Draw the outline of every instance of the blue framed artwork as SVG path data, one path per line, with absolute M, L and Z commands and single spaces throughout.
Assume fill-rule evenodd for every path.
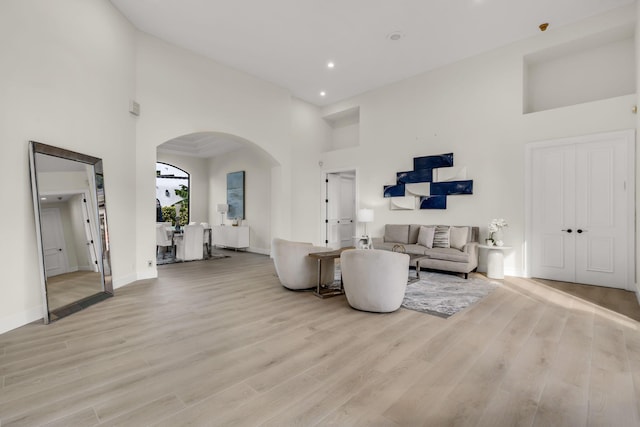
M 227 173 L 227 202 L 228 208 L 227 215 L 227 219 L 245 219 L 244 206 L 245 202 L 244 198 L 245 172 L 243 171 Z
M 383 196 L 387 198 L 404 198 L 414 196 L 418 198 L 418 208 L 423 210 L 438 209 L 447 209 L 447 196 L 464 195 L 473 195 L 473 180 L 466 179 L 466 167 L 454 167 L 454 154 L 449 152 L 444 154 L 416 157 L 413 160 L 414 169 L 410 171 L 397 172 L 395 185 L 384 185 Z M 398 205 L 391 201 L 391 209 L 398 209 Z M 404 205 L 410 207 L 410 202 Z

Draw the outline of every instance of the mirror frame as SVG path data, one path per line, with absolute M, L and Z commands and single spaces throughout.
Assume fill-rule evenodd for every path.
M 78 311 L 105 299 L 113 296 L 113 291 L 107 221 L 106 204 L 104 193 L 104 177 L 102 159 L 34 141 L 29 141 L 29 154 L 31 181 L 38 250 L 38 257 L 40 268 L 40 272 L 44 323 L 47 324 Z M 97 258 L 102 281 L 102 291 L 55 309 L 49 310 L 47 294 L 47 283 L 46 270 L 44 262 L 44 250 L 42 240 L 42 230 L 40 194 L 38 190 L 36 154 L 43 154 L 86 164 L 93 167 L 96 183 L 92 197 L 95 197 L 97 211 L 93 213 L 99 229 L 97 246 L 101 253 Z M 102 196 L 98 196 L 98 188 L 102 188 Z

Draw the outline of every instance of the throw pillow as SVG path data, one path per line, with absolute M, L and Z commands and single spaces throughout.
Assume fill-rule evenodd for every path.
M 450 227 L 450 247 L 462 250 L 464 246 L 468 243 L 469 227 Z
M 433 246 L 435 230 L 435 227 L 420 226 L 417 242 L 418 244 L 426 247 L 427 248 L 432 248 Z
M 450 248 L 450 226 L 436 226 L 434 235 L 433 248 Z

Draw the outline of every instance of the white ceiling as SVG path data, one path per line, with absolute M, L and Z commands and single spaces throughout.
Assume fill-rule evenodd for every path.
M 164 143 L 159 146 L 157 151 L 170 154 L 175 154 L 192 157 L 207 158 L 238 150 L 247 146 L 247 142 L 239 138 L 224 134 L 209 132 L 199 132 L 178 137 Z
M 561 26 L 631 3 L 635 0 L 232 0 L 110 0 L 139 30 L 286 88 L 295 96 L 317 105 L 326 105 L 509 43 L 540 33 L 539 24 L 549 22 L 549 33 Z M 387 34 L 400 30 L 405 37 L 394 42 L 387 39 Z M 327 69 L 327 61 L 335 61 L 335 69 Z M 319 96 L 320 91 L 326 91 L 326 97 Z
M 550 23 L 547 34 L 564 25 L 634 2 L 634 0 L 232 0 L 110 0 L 138 29 L 174 44 L 288 89 L 294 96 L 321 107 L 421 73 L 540 33 L 538 26 L 544 22 Z M 208 157 L 238 148 L 238 142 L 220 138 L 212 145 L 209 134 L 194 134 L 165 143 L 160 150 L 201 157 Z M 388 40 L 388 34 L 400 31 L 404 36 L 398 41 Z M 335 61 L 335 69 L 327 68 L 328 61 Z

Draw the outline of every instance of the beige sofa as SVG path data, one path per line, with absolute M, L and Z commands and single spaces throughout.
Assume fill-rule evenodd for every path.
M 464 278 L 468 278 L 468 274 L 476 269 L 478 265 L 478 252 L 479 228 L 471 226 L 454 226 L 410 224 L 386 224 L 384 237 L 372 239 L 374 249 L 393 250 L 395 245 L 402 245 L 399 249 L 411 254 L 426 255 L 420 262 L 420 268 L 460 273 L 464 274 Z M 449 247 L 434 247 L 433 241 L 430 248 L 428 239 L 431 228 L 438 233 L 441 243 L 447 227 L 449 231 Z M 429 228 L 421 234 L 421 227 Z M 446 244 L 440 243 L 435 245 L 446 246 Z M 416 262 L 411 262 L 414 267 Z

